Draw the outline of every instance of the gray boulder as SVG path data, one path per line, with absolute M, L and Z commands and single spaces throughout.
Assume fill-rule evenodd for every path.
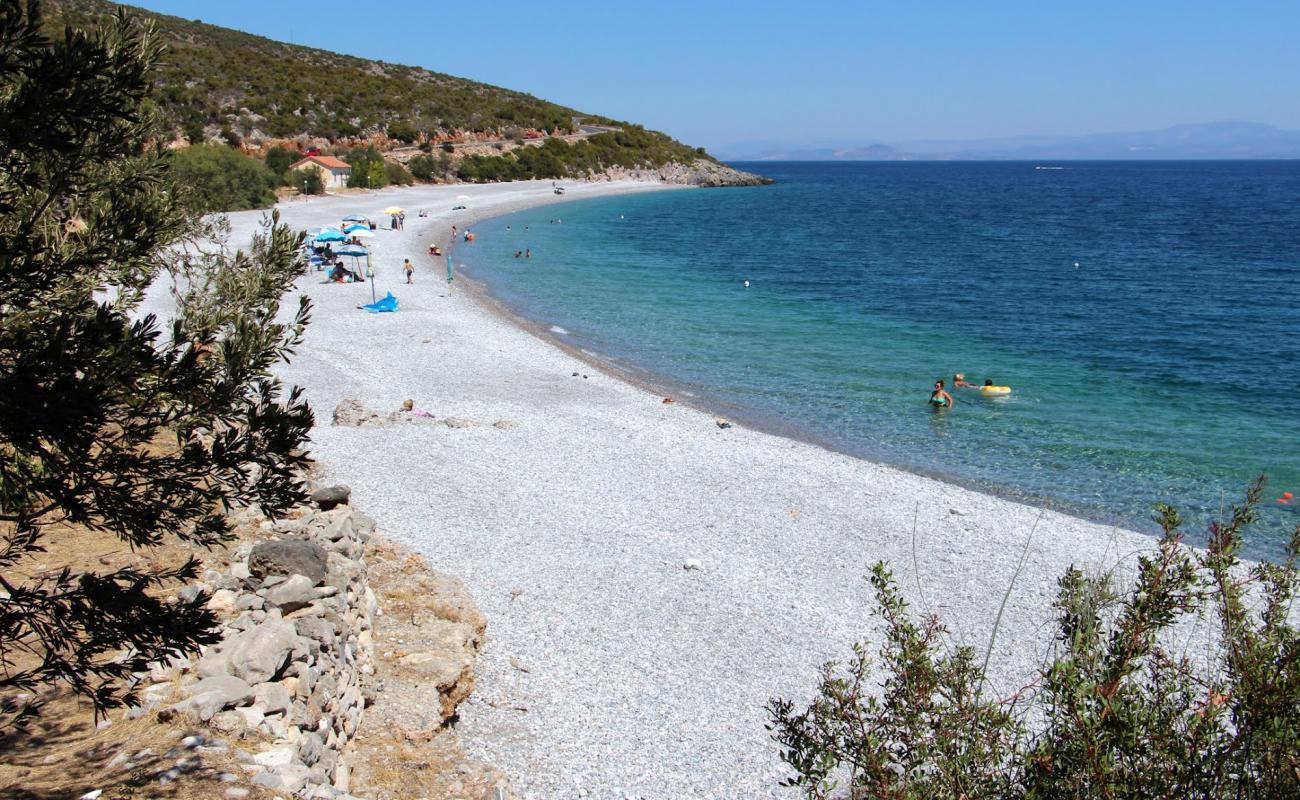
M 310 498 L 312 502 L 317 504 L 322 510 L 328 510 L 340 505 L 349 503 L 350 488 L 345 485 L 333 486 L 320 488 L 311 494 Z
M 267 714 L 280 713 L 287 711 L 292 701 L 284 684 L 277 682 L 268 682 L 256 685 L 253 689 L 255 702 L 263 707 L 262 711 Z
M 310 579 L 314 585 L 321 582 L 325 577 L 327 566 L 327 557 L 324 549 L 316 543 L 297 540 L 280 540 L 257 543 L 249 555 L 248 564 L 251 573 L 257 577 L 303 575 Z
M 230 638 L 215 651 L 204 656 L 197 665 L 197 672 L 203 676 L 233 675 L 251 684 L 263 683 L 277 677 L 288 661 L 299 640 L 293 625 L 281 620 L 273 620 L 256 626 Z
M 254 695 L 253 688 L 245 680 L 229 675 L 217 675 L 200 680 L 186 688 L 187 699 L 176 706 L 193 711 L 204 721 L 208 721 L 219 711 L 248 702 Z
M 280 608 L 283 613 L 287 614 L 311 604 L 317 597 L 314 587 L 315 583 L 311 578 L 301 574 L 294 574 L 285 581 L 268 591 L 265 596 L 266 601 Z

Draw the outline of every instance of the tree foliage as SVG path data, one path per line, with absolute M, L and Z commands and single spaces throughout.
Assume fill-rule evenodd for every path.
M 287 179 L 288 185 L 302 190 L 306 195 L 319 195 L 324 193 L 325 189 L 320 170 L 312 168 L 304 168 L 290 172 Z
M 272 188 L 276 183 L 275 175 L 265 164 L 232 148 L 217 144 L 200 144 L 172 151 L 170 155 L 172 173 L 188 199 L 193 209 L 199 212 L 234 211 L 267 207 L 276 201 Z
M 1246 566 L 1237 560 L 1243 532 L 1255 518 L 1262 477 L 1225 524 L 1212 524 L 1207 549 L 1197 552 L 1183 544 L 1176 511 L 1161 506 L 1158 518 L 1164 532 L 1155 551 L 1139 557 L 1133 586 L 1117 591 L 1110 576 L 1090 577 L 1071 567 L 1059 581 L 1054 651 L 1036 683 L 1006 700 L 983 697 L 986 677 L 969 647 L 946 651 L 937 619 L 913 622 L 885 566 L 877 563 L 870 578 L 887 631 L 880 653 L 881 683 L 872 685 L 873 664 L 864 645 L 858 645 L 847 667 L 825 666 L 816 698 L 801 711 L 789 699 L 770 702 L 773 735 L 808 798 L 826 798 L 842 784 L 853 798 L 1024 798 L 1028 799 L 1249 798 L 1300 797 L 1300 634 L 1291 611 L 1297 587 L 1300 525 L 1292 537 L 1283 563 Z M 1182 639 L 1196 620 L 1209 617 L 1218 623 L 1209 652 L 1189 655 Z
M 572 143 L 553 138 L 547 139 L 540 144 L 519 147 L 499 156 L 472 155 L 465 158 L 459 164 L 457 175 L 462 181 L 487 182 L 534 179 L 581 178 L 603 173 L 611 168 L 642 169 L 656 169 L 671 163 L 690 164 L 706 156 L 661 134 L 635 126 L 628 126 L 622 130 L 605 132 Z
M 378 189 L 388 184 L 388 174 L 382 154 L 373 146 L 351 149 L 344 154 L 343 158 L 352 168 L 346 185 L 351 188 L 363 188 Z
M 158 149 L 159 120 L 149 113 L 153 66 L 161 55 L 158 37 L 119 15 L 95 31 L 70 30 L 56 39 L 43 35 L 38 8 L 2 0 L 0 6 L 0 359 L 0 692 L 8 698 L 3 717 L 9 724 L 32 712 L 34 690 L 60 681 L 91 700 L 97 712 L 133 699 L 130 677 L 156 661 L 194 652 L 217 637 L 206 597 L 174 598 L 168 588 L 194 577 L 199 564 L 193 558 L 174 568 L 128 566 L 101 570 L 32 569 L 48 542 L 104 534 L 134 549 L 151 549 L 174 539 L 209 547 L 229 536 L 224 510 L 250 503 L 275 516 L 304 498 L 298 475 L 312 415 L 296 389 L 286 392 L 269 370 L 292 352 L 309 317 L 305 297 L 288 322 L 279 321 L 279 299 L 304 267 L 298 254 L 300 239 L 272 217 L 246 255 L 192 247 L 212 232 L 197 225 L 178 191 L 176 161 Z M 140 308 L 145 291 L 166 268 L 184 277 L 177 317 L 165 326 Z
M 265 164 L 272 174 L 281 180 L 285 180 L 290 167 L 300 159 L 298 151 L 278 145 L 269 149 L 265 155 Z

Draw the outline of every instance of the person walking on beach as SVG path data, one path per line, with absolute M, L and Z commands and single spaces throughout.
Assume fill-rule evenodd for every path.
M 944 379 L 940 379 L 935 382 L 934 388 L 928 402 L 934 409 L 948 408 L 952 407 L 954 403 L 952 396 L 945 389 Z
M 407 284 L 413 284 L 413 277 L 414 267 L 409 258 L 405 258 L 403 264 L 403 269 L 405 273 Z

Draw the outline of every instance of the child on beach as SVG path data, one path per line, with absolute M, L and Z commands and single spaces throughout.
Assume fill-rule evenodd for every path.
M 415 408 L 411 399 L 407 399 L 403 401 L 401 411 L 413 415 L 411 416 L 428 417 L 433 416 L 428 412 L 422 409 Z
M 413 284 L 413 277 L 414 267 L 409 258 L 405 258 L 403 264 L 403 269 L 405 273 L 407 284 Z

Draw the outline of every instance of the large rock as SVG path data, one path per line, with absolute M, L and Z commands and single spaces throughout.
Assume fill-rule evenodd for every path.
M 348 504 L 350 496 L 350 488 L 344 484 L 321 488 L 313 492 L 310 497 L 311 501 L 315 503 L 323 510 L 328 510 L 340 505 Z
M 207 654 L 197 665 L 197 671 L 204 676 L 232 675 L 252 684 L 262 683 L 276 678 L 286 665 L 299 640 L 293 625 L 280 619 L 263 623 L 229 638 L 214 651 Z
M 333 411 L 333 424 L 337 426 L 361 426 L 371 424 L 379 424 L 382 420 L 378 414 L 366 408 L 358 401 L 352 398 L 344 398 Z
M 441 715 L 444 721 L 454 715 L 457 707 L 472 692 L 474 685 L 473 669 L 478 636 L 475 629 L 465 623 L 436 619 L 425 624 L 427 638 L 424 644 L 431 645 L 430 649 L 410 653 L 397 659 L 398 666 L 409 672 L 420 683 L 432 684 L 438 689 Z
M 185 688 L 187 699 L 176 706 L 195 711 L 202 721 L 209 721 L 218 711 L 248 702 L 255 695 L 252 686 L 246 681 L 230 675 L 219 675 L 205 678 Z
M 283 613 L 287 614 L 310 605 L 317 597 L 312 578 L 302 574 L 294 574 L 282 583 L 269 590 L 265 596 L 266 601 L 279 608 Z
M 254 546 L 248 558 L 248 565 L 251 573 L 256 577 L 303 575 L 310 579 L 314 585 L 323 581 L 327 568 L 327 558 L 325 550 L 317 543 L 297 540 L 281 540 L 277 541 L 261 542 Z
M 291 703 L 291 698 L 288 689 L 283 683 L 273 682 L 266 682 L 253 687 L 255 702 L 265 714 L 282 713 L 288 710 Z

